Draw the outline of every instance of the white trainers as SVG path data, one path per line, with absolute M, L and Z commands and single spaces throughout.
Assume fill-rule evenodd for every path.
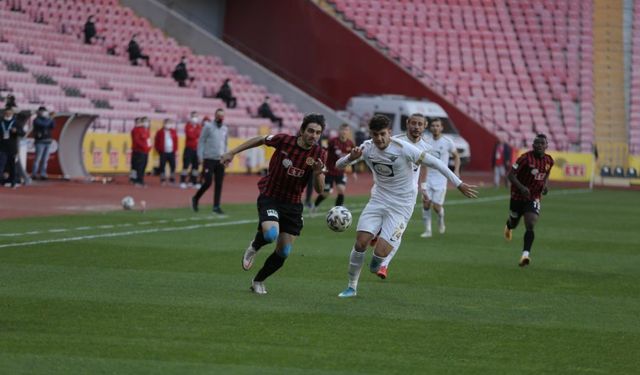
M 440 234 L 444 234 L 446 230 L 446 228 L 444 220 L 441 220 L 439 223 L 439 232 Z
M 267 291 L 265 286 L 263 282 L 252 281 L 252 284 L 250 288 L 251 291 L 256 294 L 263 295 L 267 294 Z
M 426 231 L 424 232 L 419 236 L 422 238 L 428 238 L 432 237 L 432 232 L 430 231 Z
M 251 241 L 248 247 L 245 251 L 243 257 L 242 263 L 242 267 L 245 271 L 249 270 L 252 266 L 254 262 L 255 257 L 257 253 L 257 252 L 252 246 L 252 242 L 254 241 Z

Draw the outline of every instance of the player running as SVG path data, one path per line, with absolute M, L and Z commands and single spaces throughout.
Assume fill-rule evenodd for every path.
M 450 179 L 465 196 L 472 198 L 478 196 L 474 186 L 465 184 L 438 159 L 404 141 L 391 138 L 390 120 L 382 115 L 376 115 L 368 122 L 372 140 L 366 141 L 359 147 L 353 149 L 350 153 L 336 162 L 336 167 L 342 169 L 363 159 L 373 173 L 374 183 L 369 201 L 358 220 L 356 241 L 350 254 L 348 272 L 349 278 L 348 287 L 337 296 L 344 298 L 356 296 L 358 281 L 363 264 L 366 248 L 376 233 L 380 232 L 370 265 L 370 271 L 376 274 L 384 258 L 396 247 L 400 246 L 402 235 L 412 214 L 418 191 L 414 178 L 414 166 L 420 164 L 438 169 Z
M 510 214 L 504 229 L 504 238 L 510 242 L 512 238 L 512 230 L 518 226 L 521 216 L 524 216 L 525 228 L 523 251 L 519 263 L 522 268 L 530 263 L 530 255 L 532 244 L 534 240 L 534 228 L 540 215 L 541 205 L 541 195 L 546 195 L 548 191 L 547 183 L 550 172 L 554 164 L 553 158 L 545 152 L 548 145 L 546 134 L 537 134 L 533 144 L 533 150 L 522 154 L 513 165 L 507 176 L 511 184 Z
M 447 190 L 447 178 L 437 170 L 430 168 L 427 172 L 426 181 L 421 185 L 423 192 L 423 220 L 425 228 L 425 232 L 420 237 L 427 238 L 432 236 L 431 221 L 431 205 L 438 216 L 438 229 L 440 234 L 444 234 L 446 229 L 445 222 L 445 211 L 443 207 Z M 454 172 L 456 176 L 460 176 L 460 158 L 453 141 L 442 133 L 443 129 L 442 123 L 440 119 L 436 118 L 430 121 L 429 126 L 431 137 L 426 137 L 426 141 L 430 148 L 429 153 L 437 158 L 446 165 L 448 165 L 450 157 L 453 157 L 454 163 Z
M 342 206 L 344 203 L 344 196 L 346 187 L 347 179 L 346 175 L 343 170 L 339 170 L 334 166 L 337 160 L 350 152 L 355 146 L 353 142 L 349 139 L 350 131 L 350 126 L 347 124 L 342 124 L 339 128 L 339 136 L 329 140 L 327 151 L 327 172 L 325 178 L 325 182 L 324 191 L 320 194 L 316 198 L 312 212 L 315 212 L 320 203 L 329 196 L 329 195 L 335 183 L 337 195 L 334 206 Z
M 421 151 L 427 151 L 431 148 L 427 143 L 423 134 L 426 126 L 426 119 L 422 114 L 414 113 L 406 120 L 406 133 L 394 136 L 391 139 L 398 139 L 409 143 L 416 147 Z M 397 252 L 398 247 L 394 247 L 390 254 L 385 258 L 376 274 L 383 279 L 387 278 L 388 267 L 391 261 Z M 424 174 L 425 167 L 420 165 L 413 165 L 413 185 L 417 187 L 420 178 L 420 174 Z

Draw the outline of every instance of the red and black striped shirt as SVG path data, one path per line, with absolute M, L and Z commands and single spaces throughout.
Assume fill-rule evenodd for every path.
M 520 156 L 512 167 L 512 170 L 519 182 L 529 189 L 531 195 L 528 198 L 522 195 L 517 187 L 513 183 L 511 187 L 511 199 L 522 201 L 539 200 L 546 181 L 554 164 L 554 160 L 550 155 L 546 154 L 541 158 L 537 158 L 532 150 Z
M 313 174 L 313 162 L 319 158 L 326 164 L 327 153 L 319 145 L 315 145 L 307 150 L 297 145 L 297 137 L 284 134 L 278 134 L 276 135 L 270 135 L 265 138 L 265 145 L 276 148 L 271 158 L 267 175 L 259 180 L 258 185 L 261 194 L 283 202 L 294 203 L 300 203 L 302 193 Z
M 355 146 L 353 142 L 348 139 L 343 142 L 339 137 L 335 137 L 330 140 L 327 150 L 327 174 L 333 176 L 340 176 L 345 172 L 336 168 L 335 164 L 338 159 L 350 153 Z

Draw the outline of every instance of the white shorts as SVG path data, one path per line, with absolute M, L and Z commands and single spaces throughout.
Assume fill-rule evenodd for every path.
M 427 183 L 423 183 L 421 187 L 422 187 L 422 193 L 432 202 L 436 204 L 441 206 L 444 204 L 445 198 L 447 191 L 447 185 L 441 186 L 432 186 Z
M 370 201 L 363 210 L 358 220 L 357 231 L 371 232 L 374 236 L 380 232 L 379 237 L 383 239 L 394 248 L 399 248 L 403 234 L 405 230 L 413 212 L 413 205 L 405 207 L 401 206 L 397 206 L 392 208 L 388 205 L 383 205 L 379 203 Z

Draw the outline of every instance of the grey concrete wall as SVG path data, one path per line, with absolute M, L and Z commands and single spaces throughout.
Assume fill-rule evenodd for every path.
M 280 94 L 287 102 L 295 104 L 299 110 L 306 113 L 311 112 L 316 112 L 324 114 L 330 127 L 335 128 L 345 121 L 334 110 L 320 102 L 231 47 L 206 30 L 176 11 L 169 8 L 159 0 L 121 0 L 122 4 L 134 10 L 138 14 L 146 18 L 155 26 L 159 28 L 182 44 L 188 46 L 197 54 L 210 54 L 215 55 L 222 59 L 225 64 L 234 66 L 238 72 L 250 76 L 253 82 L 265 86 L 270 92 Z
M 169 9 L 178 13 L 207 31 L 216 37 L 222 39 L 224 24 L 224 20 L 226 4 L 226 0 L 157 0 Z

